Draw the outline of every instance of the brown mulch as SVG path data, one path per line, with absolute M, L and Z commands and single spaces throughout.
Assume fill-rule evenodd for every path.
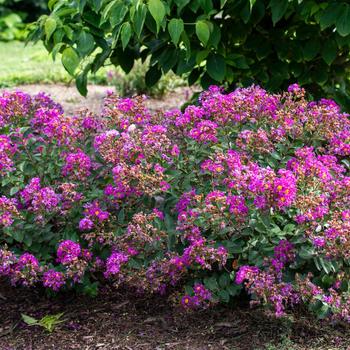
M 260 309 L 253 310 L 242 306 L 238 307 L 216 308 L 189 314 L 170 306 L 166 299 L 159 297 L 144 297 L 136 296 L 121 290 L 107 290 L 100 292 L 98 297 L 92 298 L 67 294 L 51 299 L 36 290 L 14 289 L 0 282 L 0 350 L 26 349 L 43 350 L 53 349 L 60 350 L 70 349 L 89 350 L 95 349 L 156 350 L 222 350 L 283 349 L 287 350 L 314 349 L 347 349 L 350 344 L 350 329 L 343 325 L 332 326 L 317 322 L 306 316 L 294 316 L 294 320 L 288 319 L 277 320 L 264 314 Z M 47 315 L 53 315 L 64 312 L 63 321 L 51 334 L 39 326 L 28 326 L 21 319 L 21 313 L 37 318 Z
M 103 100 L 108 90 L 114 91 L 112 86 L 90 85 L 88 87 L 88 94 L 86 98 L 80 95 L 75 86 L 60 84 L 34 84 L 30 85 L 23 85 L 8 89 L 0 89 L 0 92 L 4 90 L 21 90 L 30 94 L 35 94 L 42 91 L 48 94 L 56 101 L 62 104 L 66 113 L 71 114 L 75 113 L 77 110 L 86 108 L 95 113 L 100 113 L 103 101 Z M 161 98 L 149 98 L 146 103 L 151 110 L 156 110 L 178 108 L 191 97 L 193 89 L 185 87 L 180 87 Z

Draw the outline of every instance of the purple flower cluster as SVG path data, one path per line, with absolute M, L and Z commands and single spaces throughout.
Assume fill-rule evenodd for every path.
M 79 225 L 79 229 L 83 231 L 90 230 L 95 227 L 95 225 L 101 224 L 108 220 L 109 218 L 109 214 L 108 212 L 101 209 L 98 201 L 94 201 L 96 202 L 86 204 L 84 207 L 85 207 L 84 214 L 84 218 L 80 220 Z
M 60 290 L 65 283 L 65 277 L 63 273 L 58 271 L 52 270 L 47 270 L 43 275 L 43 285 L 44 287 L 49 288 L 56 292 Z
M 199 142 L 205 142 L 203 143 L 212 142 L 217 142 L 217 137 L 216 137 L 218 125 L 214 122 L 208 120 L 204 120 L 197 123 L 194 128 L 192 128 L 189 132 L 189 137 Z
M 68 176 L 73 179 L 83 181 L 91 174 L 92 163 L 90 157 L 80 150 L 78 152 L 72 153 L 67 154 L 65 158 L 65 164 L 62 170 L 62 176 Z
M 181 302 L 182 306 L 187 309 L 195 309 L 200 307 L 202 308 L 209 305 L 207 304 L 209 303 L 212 297 L 211 292 L 207 289 L 206 289 L 204 285 L 199 283 L 196 283 L 193 288 L 194 295 L 193 296 L 187 295 L 183 296 Z
M 10 138 L 6 135 L 0 135 L 0 176 L 2 176 L 8 173 L 9 172 L 14 170 L 14 162 L 12 158 L 16 152 L 17 148 L 15 144 L 13 144 Z
M 74 242 L 70 240 L 67 240 L 60 243 L 57 250 L 57 261 L 65 265 L 65 264 L 69 264 L 73 262 L 79 258 L 81 254 L 81 248 L 79 243 Z
M 126 263 L 128 262 L 129 258 L 125 253 L 119 252 L 113 252 L 108 258 L 106 262 L 106 269 L 103 275 L 107 278 L 113 276 L 115 276 L 119 274 L 122 266 Z
M 40 178 L 32 178 L 27 186 L 20 192 L 20 196 L 23 202 L 24 207 L 33 212 L 37 215 L 37 219 L 39 222 L 43 220 L 45 213 L 51 213 L 57 211 L 61 200 L 61 196 L 55 192 L 53 188 L 49 187 L 41 187 L 41 183 Z
M 18 204 L 16 199 L 10 199 L 4 196 L 0 196 L 0 226 L 7 227 L 11 226 L 14 220 L 14 218 L 19 216 L 20 215 L 17 207 L 19 205 Z

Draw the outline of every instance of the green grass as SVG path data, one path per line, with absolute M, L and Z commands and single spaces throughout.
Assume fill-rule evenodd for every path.
M 71 77 L 64 69 L 58 56 L 55 63 L 41 43 L 35 45 L 29 44 L 26 47 L 23 42 L 12 41 L 14 42 L 0 42 L 0 87 L 9 87 L 23 84 L 46 83 L 67 83 L 71 81 Z M 97 75 L 90 78 L 90 82 L 100 84 L 106 84 L 106 71 L 102 69 L 97 74 Z

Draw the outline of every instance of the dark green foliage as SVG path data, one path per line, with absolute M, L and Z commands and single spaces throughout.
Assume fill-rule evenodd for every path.
M 290 83 L 297 81 L 308 88 L 314 96 L 333 94 L 344 105 L 348 104 L 348 78 L 350 31 L 350 1 L 278 0 L 165 0 L 49 0 L 50 16 L 41 16 L 31 35 L 32 40 L 44 40 L 49 52 L 68 52 L 73 60 L 73 66 L 65 65 L 68 71 L 79 77 L 78 86 L 83 94 L 85 81 L 79 73 L 86 75 L 89 70 L 95 71 L 108 62 L 121 66 L 128 73 L 136 59 L 150 57 L 150 72 L 147 77 L 147 83 L 153 84 L 170 69 L 179 75 L 187 74 L 190 83 L 200 82 L 203 87 L 213 84 L 246 85 L 253 83 L 261 84 L 273 91 L 281 90 Z M 81 62 L 76 70 L 77 56 Z

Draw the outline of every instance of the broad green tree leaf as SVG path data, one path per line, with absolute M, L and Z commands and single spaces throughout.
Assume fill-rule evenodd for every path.
M 210 35 L 210 30 L 209 26 L 206 21 L 202 20 L 200 20 L 196 22 L 195 30 L 196 28 L 196 34 L 199 39 L 203 44 L 205 46 L 207 45 Z
M 342 36 L 346 36 L 350 34 L 350 5 L 344 3 L 342 6 L 342 8 L 340 16 L 337 18 L 336 25 L 337 32 Z
M 75 72 L 79 65 L 80 61 L 79 57 L 77 53 L 73 48 L 69 47 L 63 51 L 61 60 L 64 67 L 68 72 L 69 74 L 73 76 Z
M 178 44 L 182 31 L 183 33 L 184 28 L 184 24 L 182 19 L 177 19 L 173 18 L 175 19 L 171 19 L 168 25 L 168 30 L 173 43 L 176 45 Z
M 123 50 L 125 50 L 125 49 L 129 42 L 131 37 L 131 26 L 129 22 L 124 22 L 121 28 L 121 37 Z
M 76 86 L 80 94 L 85 97 L 87 94 L 87 73 L 85 72 L 83 72 L 79 74 L 76 79 Z
M 333 64 L 332 63 L 335 59 L 337 55 L 337 45 L 335 41 L 333 40 L 329 40 L 325 42 L 325 43 L 322 50 L 322 57 L 327 64 L 329 65 Z
M 109 20 L 112 26 L 113 27 L 114 27 L 120 24 L 123 20 L 125 16 L 128 12 L 128 10 L 127 6 L 122 3 L 118 2 L 111 10 Z
M 45 29 L 46 41 L 48 41 L 49 40 L 56 29 L 57 27 L 57 21 L 52 17 L 48 17 L 46 21 L 45 22 Z
M 226 71 L 226 63 L 224 58 L 220 55 L 211 53 L 208 57 L 206 66 L 209 76 L 215 80 L 220 82 L 224 80 Z
M 272 15 L 272 21 L 274 25 L 279 21 L 280 21 L 282 17 L 283 17 L 287 10 L 289 2 L 288 0 L 270 0 L 270 4 L 269 5 L 271 9 Z
M 177 6 L 177 14 L 179 15 L 184 7 L 191 1 L 189 0 L 174 0 L 174 1 Z
M 147 6 L 143 4 L 139 4 L 139 5 L 136 10 L 133 17 L 133 21 L 135 32 L 138 38 L 140 38 L 142 32 L 146 17 L 147 13 Z
M 94 49 L 95 45 L 94 37 L 89 33 L 83 30 L 79 36 L 77 43 L 77 49 L 81 56 L 83 56 L 87 55 Z
M 326 9 L 324 9 L 323 13 L 320 18 L 320 24 L 321 30 L 323 30 L 335 24 L 338 18 L 339 16 L 340 18 L 342 6 L 340 4 L 334 3 L 329 5 Z
M 160 26 L 161 25 L 166 13 L 164 5 L 162 1 L 160 0 L 149 0 L 148 7 L 149 10 L 157 25 L 157 32 L 159 32 Z
M 161 70 L 155 65 L 156 66 L 152 66 L 147 72 L 145 77 L 145 81 L 147 86 L 150 87 L 154 85 L 158 82 L 161 77 Z

